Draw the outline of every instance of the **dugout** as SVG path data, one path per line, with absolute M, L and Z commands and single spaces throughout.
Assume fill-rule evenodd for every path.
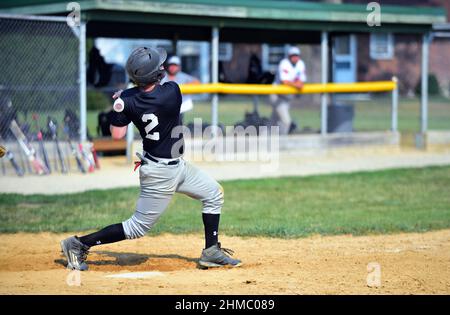
M 422 85 L 421 104 L 421 133 L 427 132 L 427 109 L 428 99 L 427 88 L 429 46 L 433 24 L 446 22 L 445 12 L 442 8 L 430 7 L 381 5 L 381 24 L 377 26 L 377 8 L 356 4 L 339 4 L 316 2 L 293 1 L 229 0 L 159 0 L 155 1 L 145 0 L 128 1 L 118 0 L 78 0 L 81 9 L 80 44 L 80 64 L 85 64 L 86 48 L 86 37 L 143 38 L 155 38 L 177 40 L 211 41 L 211 83 L 218 83 L 218 65 L 219 41 L 235 43 L 275 43 L 298 42 L 321 45 L 321 83 L 330 82 L 330 39 L 339 34 L 385 32 L 422 35 L 421 78 Z M 66 1 L 44 0 L 5 0 L 0 3 L 0 12 L 8 14 L 47 15 L 67 16 L 70 12 Z M 86 84 L 85 68 L 81 67 L 80 88 L 81 137 L 83 141 L 86 137 Z M 327 134 L 327 97 L 322 93 L 321 102 L 321 135 Z M 218 125 L 218 99 L 216 95 L 212 100 L 212 125 Z

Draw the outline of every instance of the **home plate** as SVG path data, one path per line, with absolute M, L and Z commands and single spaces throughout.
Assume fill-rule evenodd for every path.
M 152 271 L 148 272 L 138 272 L 124 273 L 109 275 L 108 275 L 104 277 L 112 278 L 116 278 L 135 279 L 139 279 L 156 277 L 160 276 L 164 276 L 165 275 L 161 272 L 155 271 Z

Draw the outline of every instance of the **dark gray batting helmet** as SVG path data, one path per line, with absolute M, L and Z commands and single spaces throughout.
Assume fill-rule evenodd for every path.
M 162 66 L 166 59 L 167 55 L 166 51 L 162 48 L 155 48 L 139 47 L 132 51 L 126 63 L 126 69 L 129 76 L 134 83 L 140 86 L 144 86 L 150 84 L 160 81 L 165 75 L 165 71 Z

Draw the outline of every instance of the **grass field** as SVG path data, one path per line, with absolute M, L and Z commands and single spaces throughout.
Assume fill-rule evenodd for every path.
M 415 231 L 419 232 L 450 227 L 450 195 L 447 190 L 450 185 L 450 166 L 418 169 L 408 169 L 348 174 L 254 180 L 228 181 L 222 183 L 225 189 L 225 201 L 220 231 L 229 235 L 287 237 L 301 237 L 318 233 L 325 235 L 351 233 L 356 235 L 390 233 L 402 231 L 410 232 Z M 57 196 L 0 194 L 0 232 L 36 232 L 40 231 L 63 232 L 95 229 L 124 220 L 132 214 L 138 194 L 138 188 L 127 188 Z M 202 232 L 201 211 L 201 203 L 181 195 L 176 195 L 163 217 L 151 233 L 169 232 L 173 233 Z
M 370 101 L 359 101 L 355 102 L 355 107 L 354 128 L 358 131 L 378 131 L 390 129 L 391 101 L 390 96 L 372 98 Z M 225 125 L 232 125 L 243 120 L 245 112 L 252 110 L 252 99 L 249 97 L 229 97 L 225 96 L 220 98 L 219 109 L 219 122 Z M 418 132 L 420 129 L 420 100 L 417 98 L 410 99 L 402 97 L 399 104 L 399 130 L 403 132 Z M 431 97 L 429 104 L 429 128 L 439 130 L 450 130 L 450 100 L 440 97 Z M 291 109 L 291 115 L 300 128 L 308 127 L 314 130 L 319 130 L 320 126 L 320 110 L 319 106 L 314 106 L 305 101 L 300 101 L 300 107 Z M 200 101 L 195 103 L 194 109 L 186 114 L 184 121 L 185 125 L 198 117 L 207 122 L 211 122 L 211 106 L 209 102 L 204 101 Z M 90 111 L 88 114 L 88 126 L 91 133 L 96 135 L 97 117 L 98 112 Z M 260 105 L 260 114 L 266 117 L 270 117 L 271 111 L 271 107 L 267 102 L 265 98 L 261 96 Z

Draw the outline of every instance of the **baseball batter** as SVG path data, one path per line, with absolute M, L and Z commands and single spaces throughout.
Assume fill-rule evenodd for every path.
M 205 245 L 198 264 L 205 267 L 241 266 L 241 261 L 230 257 L 232 251 L 221 247 L 218 238 L 219 219 L 224 198 L 222 187 L 208 175 L 183 159 L 183 134 L 172 135 L 173 128 L 181 125 L 180 112 L 182 97 L 179 87 L 174 81 L 159 84 L 165 74 L 163 64 L 167 56 L 166 52 L 160 48 L 141 47 L 134 50 L 129 57 L 126 64 L 127 71 L 136 86 L 114 96 L 121 98 L 124 104 L 123 111 L 114 113 L 111 127 L 113 136 L 119 137 L 124 135 L 123 131 L 131 121 L 137 127 L 143 140 L 143 155 L 138 153 L 140 170 L 140 195 L 133 215 L 126 221 L 108 226 L 97 232 L 80 237 L 73 236 L 61 241 L 61 248 L 68 261 L 68 269 L 87 270 L 86 258 L 91 247 L 104 244 L 143 237 L 156 223 L 167 207 L 175 192 L 183 193 L 202 202 L 203 207 L 202 214 L 205 236 Z

